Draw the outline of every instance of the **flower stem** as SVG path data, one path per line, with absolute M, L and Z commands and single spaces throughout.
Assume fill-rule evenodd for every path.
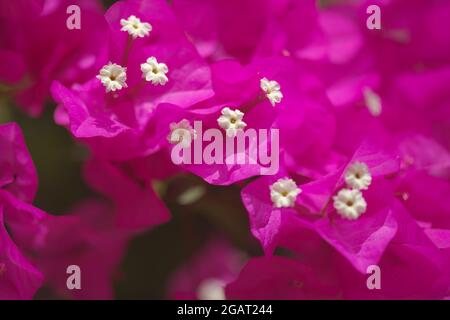
M 128 35 L 127 41 L 124 53 L 122 59 L 121 65 L 125 67 L 127 66 L 129 54 L 130 51 L 133 43 L 133 39 L 132 36 Z

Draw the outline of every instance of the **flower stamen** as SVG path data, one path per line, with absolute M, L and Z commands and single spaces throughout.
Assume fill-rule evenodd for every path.
M 138 38 L 138 37 L 142 38 L 149 35 L 152 30 L 152 25 L 146 22 L 141 22 L 141 20 L 135 16 L 131 15 L 126 19 L 122 19 L 121 18 L 120 23 L 122 26 L 121 31 L 128 32 L 130 36 L 134 39 Z
M 283 97 L 283 95 L 281 91 L 281 88 L 278 82 L 273 80 L 269 80 L 266 78 L 262 78 L 260 81 L 260 86 L 262 90 L 266 93 L 266 96 L 269 100 L 273 107 L 275 104 L 280 103 Z
M 297 187 L 295 181 L 289 178 L 281 178 L 274 183 L 270 187 L 270 194 L 274 207 L 278 208 L 287 207 L 294 207 L 297 196 L 301 193 L 301 189 Z
M 244 113 L 237 109 L 233 110 L 227 107 L 226 107 L 221 110 L 221 115 L 217 121 L 220 127 L 226 130 L 227 137 L 235 137 L 238 131 L 241 130 L 248 125 L 243 121 Z
M 370 173 L 366 164 L 362 162 L 356 161 L 348 167 L 344 175 L 345 181 L 348 187 L 359 190 L 367 190 L 372 181 L 372 177 Z
M 334 207 L 339 215 L 346 219 L 353 220 L 357 219 L 362 214 L 367 210 L 367 204 L 360 190 L 354 189 L 345 189 L 340 190 L 337 195 L 333 197 L 334 203 Z
M 141 64 L 141 70 L 143 73 L 143 77 L 145 80 L 150 82 L 154 85 L 165 85 L 169 80 L 166 74 L 169 72 L 167 65 L 163 63 L 159 63 L 156 58 L 152 56 L 147 59 L 145 63 Z
M 114 63 L 110 62 L 107 65 L 103 66 L 96 78 L 100 80 L 105 87 L 107 92 L 113 91 L 120 90 L 125 87 L 126 89 L 127 85 L 126 83 L 127 77 L 126 72 L 126 68 Z

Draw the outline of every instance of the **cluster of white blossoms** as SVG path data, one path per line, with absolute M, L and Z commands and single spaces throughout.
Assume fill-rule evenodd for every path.
M 357 161 L 348 167 L 346 171 L 344 176 L 346 184 L 350 187 L 354 189 L 361 190 L 367 190 L 372 181 L 372 178 L 369 172 L 367 165 L 364 163 Z
M 371 175 L 366 164 L 358 161 L 350 165 L 345 172 L 344 177 L 347 187 L 339 191 L 337 195 L 333 197 L 334 203 L 334 207 L 339 215 L 347 219 L 352 220 L 356 219 L 365 212 L 367 208 L 367 204 L 362 194 L 361 190 L 367 190 L 372 181 Z
M 105 87 L 107 92 L 119 90 L 123 88 L 127 87 L 126 81 L 127 79 L 126 68 L 114 63 L 110 62 L 106 65 L 104 65 L 97 76 Z
M 166 75 L 168 72 L 168 68 L 166 64 L 162 63 L 158 63 L 157 59 L 152 56 L 147 59 L 145 63 L 141 64 L 141 70 L 146 81 L 150 81 L 154 85 L 164 85 L 168 82 L 168 78 Z
M 114 63 L 110 62 L 102 68 L 97 76 L 97 77 L 105 87 L 107 92 L 119 90 L 127 87 L 126 81 L 127 79 L 126 68 Z M 156 58 L 152 56 L 147 59 L 145 63 L 141 64 L 141 69 L 143 78 L 154 85 L 164 85 L 169 81 L 167 74 L 169 70 L 166 64 L 158 62 Z M 121 31 L 128 32 L 133 39 L 145 37 L 149 35 L 152 27 L 149 23 L 143 22 L 132 14 L 128 19 L 121 19 L 120 22 L 122 26 Z
M 278 82 L 273 80 L 269 80 L 265 77 L 260 80 L 260 86 L 262 90 L 266 93 L 266 96 L 269 100 L 273 107 L 275 104 L 280 103 L 283 97 L 283 95 L 281 91 L 281 88 Z
M 173 122 L 169 125 L 170 131 L 168 138 L 167 136 L 169 142 L 173 144 L 181 144 L 182 148 L 186 148 L 190 146 L 193 140 L 197 139 L 197 134 L 195 130 L 187 119 L 183 119 L 177 123 Z
M 270 196 L 273 203 L 274 207 L 278 208 L 287 207 L 294 207 L 296 200 L 297 196 L 301 193 L 301 189 L 296 185 L 295 181 L 289 178 L 280 178 L 275 183 L 270 186 Z
M 217 120 L 219 126 L 225 130 L 228 137 L 235 137 L 238 131 L 243 129 L 248 125 L 243 121 L 244 113 L 237 109 L 233 110 L 227 107 L 226 107 L 221 110 L 221 116 Z
M 141 22 L 141 20 L 135 16 L 131 15 L 126 19 L 122 19 L 121 18 L 120 23 L 122 26 L 121 31 L 129 32 L 127 33 L 134 38 L 138 38 L 138 37 L 142 38 L 149 35 L 149 34 L 152 30 L 152 25 L 146 22 Z
M 358 217 L 366 211 L 367 205 L 365 200 L 360 190 L 354 189 L 350 189 L 344 188 L 339 191 L 337 195 L 333 197 L 334 201 L 334 207 L 340 215 L 344 218 L 351 220 L 357 219 Z

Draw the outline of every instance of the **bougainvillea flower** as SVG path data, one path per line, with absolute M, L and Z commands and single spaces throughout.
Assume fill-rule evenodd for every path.
M 116 3 L 107 10 L 105 17 L 109 26 L 108 32 L 103 33 L 104 39 L 110 39 L 108 54 L 103 62 L 105 66 L 97 78 L 93 78 L 86 83 L 69 88 L 56 81 L 52 87 L 53 96 L 59 105 L 55 115 L 56 122 L 67 127 L 75 137 L 89 144 L 94 151 L 105 157 L 117 159 L 129 159 L 155 152 L 145 133 L 149 121 L 160 104 L 169 103 L 185 108 L 212 96 L 210 73 L 209 67 L 200 57 L 179 26 L 168 4 L 164 0 L 156 1 L 123 1 Z M 128 19 L 131 15 L 139 18 L 140 23 L 149 23 L 153 30 L 143 37 L 135 38 L 121 28 L 121 19 Z M 121 89 L 112 92 L 112 87 Z M 158 79 L 168 78 L 162 82 Z
M 448 39 L 450 4 L 439 0 L 374 0 L 369 1 L 255 0 L 122 0 L 110 5 L 104 14 L 98 1 L 17 1 L 0 3 L 0 91 L 31 115 L 39 115 L 50 93 L 57 104 L 53 120 L 67 129 L 77 143 L 85 144 L 91 152 L 83 167 L 83 179 L 103 200 L 87 198 L 62 217 L 50 215 L 32 205 L 37 189 L 37 173 L 17 125 L 0 125 L 0 298 L 31 298 L 43 283 L 61 297 L 87 299 L 112 298 L 116 271 L 132 236 L 167 222 L 171 216 L 163 201 L 188 208 L 184 193 L 174 202 L 169 198 L 178 191 L 178 174 L 194 174 L 219 190 L 243 188 L 240 196 L 249 216 L 250 231 L 260 243 L 265 256 L 250 258 L 242 270 L 242 256 L 224 240 L 213 240 L 178 269 L 167 285 L 170 299 L 438 299 L 450 297 L 450 143 L 450 43 Z M 67 266 L 80 265 L 82 273 L 82 291 L 67 290 Z M 201 199 L 188 209 L 218 212 L 216 204 L 205 199 L 214 192 L 205 192 L 202 184 Z M 75 4 L 81 8 L 81 29 L 67 27 L 68 6 Z M 381 29 L 369 27 L 370 7 L 376 5 L 381 8 Z M 368 286 L 369 271 L 381 269 L 381 288 Z M 233 227 L 234 220 L 213 220 L 229 224 L 223 230 Z
M 184 108 L 199 100 L 200 96 L 191 101 L 185 93 L 182 102 L 173 98 L 178 97 L 180 93 L 172 92 L 170 84 L 177 81 L 176 75 L 177 67 L 181 62 L 171 62 L 169 58 L 164 59 L 157 55 L 155 49 L 162 50 L 171 43 L 164 42 L 165 38 L 169 40 L 176 36 L 157 35 L 155 22 L 151 33 L 143 39 L 135 39 L 130 47 L 123 48 L 127 42 L 124 32 L 115 31 L 117 16 L 139 11 L 135 4 L 126 3 L 112 7 L 107 15 L 108 20 L 113 30 L 113 36 L 121 39 L 116 46 L 111 49 L 110 59 L 118 62 L 127 52 L 127 90 L 120 90 L 116 99 L 105 99 L 104 88 L 95 80 L 69 90 L 56 83 L 54 85 L 54 98 L 61 103 L 56 113 L 56 122 L 68 126 L 75 136 L 91 145 L 93 149 L 105 156 L 116 159 L 125 157 L 142 156 L 155 152 L 155 147 L 149 139 L 148 121 L 158 122 L 154 108 L 165 101 Z M 257 60 L 244 70 L 236 64 L 224 61 L 212 66 L 215 97 L 214 101 L 207 101 L 195 107 L 202 109 L 202 113 L 222 109 L 226 104 L 235 105 L 237 109 L 252 109 L 262 117 L 263 113 L 257 111 L 256 99 L 261 95 L 260 82 L 263 77 L 278 81 L 285 98 L 279 106 L 289 110 L 284 112 L 286 120 L 281 120 L 279 127 L 290 128 L 282 123 L 289 121 L 291 129 L 287 129 L 286 137 L 313 131 L 320 132 L 320 127 L 332 132 L 333 128 L 332 116 L 323 106 L 327 104 L 325 97 L 320 98 L 305 96 L 299 102 L 298 81 L 304 95 L 308 91 L 321 91 L 314 88 L 317 80 L 304 70 L 298 71 L 302 76 L 288 72 L 298 68 L 288 59 Z M 144 94 L 139 86 L 136 90 L 130 88 L 130 79 L 134 73 L 139 72 L 138 63 L 145 62 L 145 59 L 134 59 L 142 54 L 149 46 L 152 47 L 152 55 L 169 67 L 168 83 L 160 88 L 151 87 Z M 289 116 L 299 104 L 304 105 L 305 117 L 297 117 L 299 123 L 292 123 L 293 117 Z M 188 92 L 205 93 L 202 98 L 207 98 L 207 82 L 198 83 Z M 206 68 L 197 66 L 195 74 L 198 80 L 205 78 L 199 74 Z M 160 14 L 168 14 L 167 21 L 171 22 L 173 17 L 165 6 Z M 142 21 L 158 21 L 156 16 L 141 16 Z M 324 108 L 320 113 L 314 113 L 312 108 Z M 193 56 L 185 68 L 197 61 Z M 129 89 L 133 94 L 133 102 L 127 95 Z M 107 103 L 116 105 L 112 109 L 106 107 Z M 143 83 L 138 74 L 135 79 L 139 79 L 136 83 Z M 175 28 L 164 24 L 160 28 Z M 320 137 L 329 137 L 322 132 Z M 229 77 L 231 66 L 233 77 Z M 177 90 L 183 88 L 176 84 Z M 316 144 L 318 149 L 322 144 Z M 157 92 L 162 92 L 160 97 Z M 323 119 L 320 124 L 319 119 Z
M 169 297 L 173 299 L 194 300 L 221 300 L 225 299 L 225 287 L 230 281 L 234 280 L 241 268 L 244 258 L 243 254 L 223 240 L 214 239 L 210 241 L 201 251 L 177 271 L 171 278 L 169 286 Z
M 444 230 L 428 229 L 414 220 L 400 203 L 396 202 L 394 206 L 395 215 L 398 226 L 397 233 L 388 246 L 378 264 L 382 273 L 381 290 L 368 290 L 364 282 L 367 275 L 353 275 L 344 271 L 349 269 L 342 260 L 336 260 L 336 266 L 340 269 L 343 279 L 343 286 L 347 299 L 441 299 L 448 295 L 450 288 L 449 284 L 450 274 L 448 270 L 449 262 L 449 256 L 448 247 L 450 239 Z
M 213 86 L 216 93 L 215 97 L 198 104 L 193 108 L 183 111 L 175 106 L 161 105 L 150 122 L 149 133 L 153 133 L 153 137 L 160 137 L 164 140 L 160 146 L 169 146 L 171 151 L 176 141 L 167 141 L 166 137 L 174 132 L 178 133 L 180 123 L 189 123 L 192 133 L 197 135 L 192 144 L 194 157 L 203 157 L 199 162 L 192 160 L 193 165 L 182 163 L 181 167 L 200 176 L 210 183 L 217 184 L 229 184 L 255 175 L 276 173 L 280 163 L 287 159 L 300 158 L 305 160 L 301 163 L 292 166 L 312 176 L 325 172 L 323 161 L 316 166 L 313 159 L 321 159 L 328 151 L 334 135 L 334 117 L 321 86 L 306 67 L 296 65 L 290 58 L 281 57 L 277 58 L 257 59 L 245 67 L 233 60 L 225 60 L 211 65 Z M 245 142 L 245 150 L 235 150 L 237 158 L 243 159 L 241 163 L 231 162 L 223 149 L 220 161 L 206 162 L 205 152 L 211 148 L 209 141 L 199 142 L 208 129 L 219 129 L 222 133 L 221 143 L 226 146 L 225 137 L 234 138 L 235 143 L 241 139 L 235 137 L 237 131 L 241 129 L 244 134 L 251 134 L 251 130 L 257 135 L 249 142 Z M 273 163 L 263 163 L 261 154 L 252 157 L 252 152 L 263 152 L 268 151 Z M 318 138 L 314 144 L 307 139 L 297 140 L 298 136 L 313 136 Z M 201 121 L 202 130 L 195 133 L 195 123 Z M 274 84 L 275 91 L 266 86 Z M 301 164 L 310 165 L 307 170 Z M 228 137 L 230 127 L 232 131 L 231 137 Z M 271 94 L 277 95 L 276 102 Z M 231 72 L 233 77 L 228 77 Z M 295 113 L 296 117 L 291 116 Z
M 381 271 L 380 288 L 376 290 L 370 289 L 367 284 L 372 272 L 360 273 L 351 266 L 349 262 L 324 241 L 319 241 L 306 231 L 301 238 L 304 242 L 296 244 L 299 255 L 291 254 L 290 257 L 271 256 L 253 258 L 248 261 L 237 278 L 226 287 L 226 295 L 227 299 L 441 299 L 447 297 L 449 290 L 448 252 L 443 253 L 448 248 L 442 243 L 440 249 L 432 244 L 417 224 L 411 224 L 408 231 L 410 238 L 404 238 L 406 229 L 398 234 L 388 246 L 378 264 Z M 408 218 L 404 217 L 403 223 L 408 223 Z
M 447 296 L 450 289 L 448 266 L 449 259 L 448 250 L 449 238 L 442 229 L 430 232 L 430 229 L 424 229 L 410 217 L 400 203 L 396 202 L 393 206 L 399 228 L 385 250 L 380 260 L 376 265 L 381 269 L 380 288 L 376 290 L 369 289 L 368 281 L 373 269 L 360 272 L 330 244 L 311 229 L 303 229 L 289 235 L 293 240 L 287 253 L 289 258 L 275 256 L 250 259 L 236 280 L 227 286 L 227 298 L 232 299 L 388 299 L 441 299 Z M 279 272 L 282 270 L 292 270 L 289 272 Z
M 343 295 L 339 270 L 334 267 L 336 257 L 339 257 L 335 249 L 322 239 L 312 230 L 305 229 L 295 235 L 296 240 L 290 250 L 283 249 L 284 256 L 268 256 L 251 258 L 242 269 L 238 277 L 226 287 L 226 295 L 228 299 L 315 299 L 341 299 Z M 350 267 L 345 271 L 351 274 L 358 273 Z
M 260 240 L 266 252 L 270 254 L 280 244 L 289 247 L 291 242 L 295 242 L 295 234 L 304 229 L 311 229 L 316 231 L 328 242 L 345 256 L 359 271 L 364 272 L 367 265 L 376 263 L 382 255 L 385 248 L 396 232 L 397 226 L 391 207 L 394 196 L 394 189 L 385 177 L 398 171 L 398 162 L 369 143 L 364 143 L 355 153 L 348 163 L 337 171 L 324 177 L 299 186 L 301 192 L 297 195 L 295 206 L 284 208 L 276 208 L 270 199 L 269 188 L 277 179 L 285 177 L 287 173 L 282 173 L 274 177 L 264 177 L 249 184 L 242 190 L 242 199 L 250 215 L 252 232 L 256 238 Z M 350 221 L 338 216 L 332 205 L 332 197 L 343 188 L 345 171 L 356 161 L 366 164 L 373 180 L 369 189 L 364 192 L 364 197 L 367 202 L 367 211 L 356 220 Z M 357 227 L 358 233 L 350 232 Z
M 197 129 L 202 136 L 192 141 L 190 148 L 186 153 L 190 155 L 189 159 L 179 164 L 180 168 L 194 173 L 200 176 L 210 183 L 217 184 L 229 184 L 261 173 L 261 168 L 264 166 L 258 162 L 256 158 L 252 158 L 254 163 L 250 161 L 252 145 L 246 144 L 244 149 L 240 152 L 227 164 L 228 158 L 230 161 L 230 156 L 222 146 L 226 146 L 227 141 L 237 141 L 236 136 L 227 137 L 227 130 L 221 127 L 218 123 L 218 119 L 223 116 L 220 111 L 210 114 L 204 115 L 182 112 L 179 111 L 171 113 L 177 117 L 172 123 L 178 123 L 184 119 L 192 122 L 192 127 Z M 259 111 L 245 113 L 244 120 L 255 130 L 262 128 L 267 124 L 274 112 L 268 107 L 264 108 L 259 108 Z M 219 148 L 220 152 L 216 154 L 210 151 L 213 156 L 210 160 L 207 155 L 208 145 L 211 149 L 210 142 L 202 141 L 203 135 L 210 129 L 215 129 L 217 140 L 221 144 Z M 178 157 L 178 153 L 172 151 L 178 144 L 173 144 L 168 141 L 166 137 L 175 134 L 169 128 L 169 122 L 157 122 L 165 125 L 161 132 L 167 132 L 164 136 L 165 141 L 164 145 L 167 153 L 174 154 Z M 271 135 L 258 141 L 260 145 L 265 143 L 269 152 Z M 265 116 L 262 118 L 258 112 L 265 111 Z M 242 165 L 237 162 L 238 158 L 243 160 Z M 195 126 L 196 123 L 201 123 L 201 129 L 199 125 Z M 173 163 L 175 159 L 168 158 Z M 195 163 L 198 156 L 199 162 Z

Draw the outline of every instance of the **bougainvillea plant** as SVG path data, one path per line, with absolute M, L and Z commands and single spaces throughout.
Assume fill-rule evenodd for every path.
M 450 297 L 450 122 L 450 2 L 435 0 L 370 0 L 350 1 L 282 0 L 124 0 L 120 1 L 6 0 L 0 3 L 0 299 L 58 298 L 63 299 L 161 298 L 176 299 L 444 299 Z

